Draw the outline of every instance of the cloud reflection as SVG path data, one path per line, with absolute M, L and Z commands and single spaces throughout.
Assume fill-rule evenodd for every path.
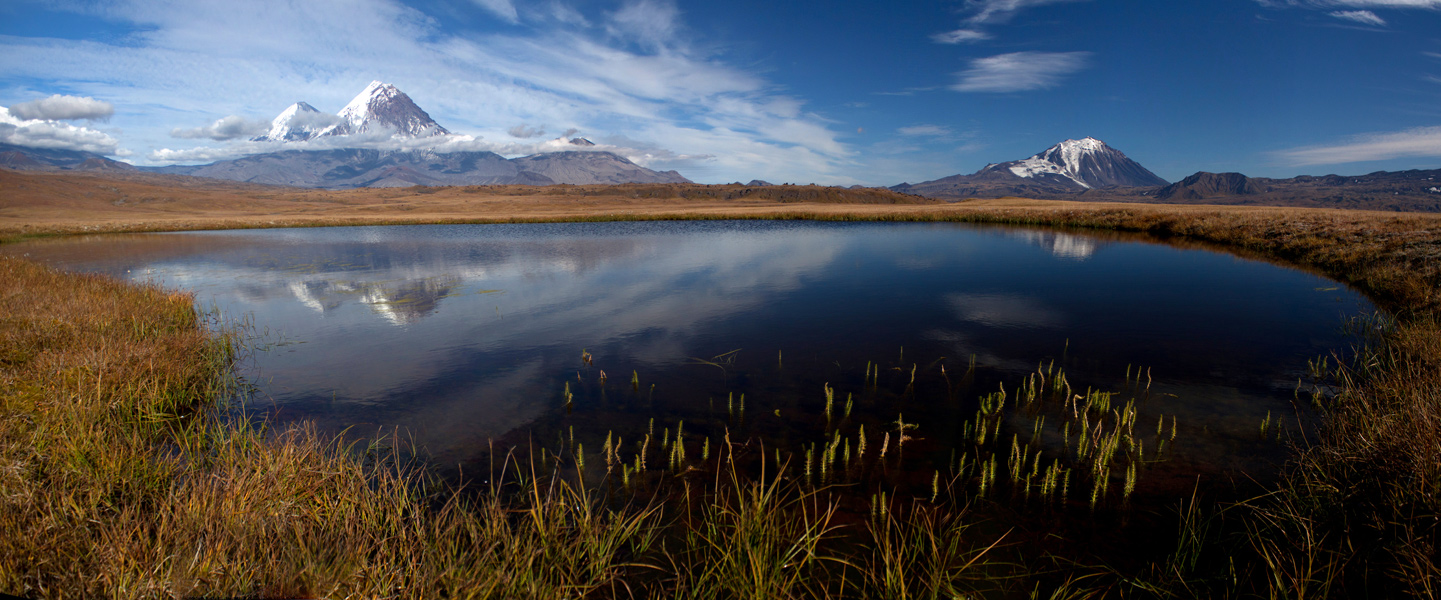
M 681 235 L 586 235 L 522 236 L 510 239 L 396 239 L 382 229 L 354 233 L 339 243 L 278 243 L 290 234 L 262 235 L 255 245 L 231 246 L 202 258 L 168 257 L 143 272 L 164 284 L 203 290 L 231 314 L 251 313 L 285 339 L 305 341 L 304 352 L 272 351 L 256 355 L 257 380 L 278 382 L 264 391 L 279 405 L 320 421 L 375 421 L 405 426 L 435 454 L 464 453 L 457 447 L 502 434 L 541 413 L 555 393 L 555 358 L 610 344 L 624 347 L 629 359 L 644 365 L 675 363 L 709 351 L 695 336 L 718 322 L 753 309 L 802 286 L 804 277 L 826 268 L 847 245 L 835 230 L 809 228 L 787 233 L 728 231 Z M 317 398 L 332 406 L 368 407 L 363 417 L 315 411 Z
M 946 299 L 958 318 L 962 320 L 996 328 L 1057 328 L 1065 322 L 1061 312 L 1047 306 L 1038 300 L 1031 297 L 1011 294 L 950 294 Z

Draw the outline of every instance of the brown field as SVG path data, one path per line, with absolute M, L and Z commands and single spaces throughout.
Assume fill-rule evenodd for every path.
M 894 520 L 846 530 L 856 545 L 842 551 L 824 543 L 843 534 L 820 497 L 757 482 L 726 481 L 718 468 L 694 519 L 669 525 L 689 528 L 688 545 L 657 545 L 665 524 L 651 507 L 614 515 L 592 504 L 580 490 L 533 487 L 514 504 L 493 498 L 467 503 L 429 496 L 420 476 L 362 462 L 306 427 L 266 433 L 206 410 L 224 381 L 227 346 L 201 332 L 188 297 L 87 276 L 60 274 L 14 258 L 0 261 L 0 592 L 36 597 L 745 597 L 948 597 L 995 586 L 984 545 L 974 546 L 964 525 L 965 508 L 916 506 Z M 1012 574 L 1007 591 L 1039 597 L 1436 597 L 1441 586 L 1441 215 L 1286 208 L 1146 205 L 1000 199 L 946 204 L 883 191 L 794 186 L 595 186 L 416 188 L 401 190 L 315 191 L 154 176 L 109 177 L 0 171 L 0 238 L 76 232 L 393 223 L 633 219 L 788 218 L 989 222 L 1136 232 L 1210 244 L 1317 270 L 1371 296 L 1394 317 L 1369 324 L 1369 345 L 1330 364 L 1330 393 L 1315 398 L 1325 420 L 1318 434 L 1299 441 L 1285 480 L 1266 496 L 1229 507 L 1189 507 L 1172 556 L 1158 557 L 1151 571 L 1126 575 L 1087 565 Z
M 859 213 L 943 205 L 938 201 L 877 189 L 854 190 L 817 186 L 775 186 L 765 187 L 658 184 L 567 186 L 474 186 L 435 188 L 320 190 L 265 186 L 186 177 L 147 175 L 92 175 L 0 171 L 0 235 L 114 231 L 148 231 L 194 229 L 394 223 L 481 222 L 570 219 L 604 217 L 637 218 L 748 215 L 769 215 L 797 209 L 851 211 Z

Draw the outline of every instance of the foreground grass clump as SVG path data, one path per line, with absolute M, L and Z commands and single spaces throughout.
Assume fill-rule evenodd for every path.
M 1441 329 L 1434 314 L 1426 313 L 1395 324 L 1384 322 L 1370 324 L 1372 341 L 1351 360 L 1330 373 L 1337 385 L 1334 397 L 1319 398 L 1325 418 L 1318 442 L 1302 450 L 1282 489 L 1250 506 L 1254 511 L 1252 545 L 1266 563 L 1271 579 L 1306 596 L 1323 597 L 1344 591 L 1356 596 L 1366 590 L 1433 599 L 1441 590 L 1441 460 Z
M 47 598 L 131 598 L 217 596 L 421 597 L 444 592 L 451 597 L 559 597 L 605 586 L 621 571 L 617 560 L 630 545 L 646 543 L 648 513 L 588 512 L 589 503 L 560 485 L 504 506 L 499 500 L 433 503 L 419 480 L 386 461 L 363 461 L 305 427 L 274 433 L 217 417 L 216 400 L 224 396 L 232 353 L 229 339 L 206 330 L 187 295 L 90 276 L 59 273 L 28 262 L 0 258 L 0 552 L 0 592 Z

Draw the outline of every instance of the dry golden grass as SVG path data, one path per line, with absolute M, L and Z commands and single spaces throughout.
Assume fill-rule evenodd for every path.
M 0 238 L 25 234 L 294 226 L 558 220 L 611 216 L 622 218 L 664 214 L 684 216 L 738 214 L 753 210 L 769 215 L 797 205 L 850 206 L 865 213 L 888 205 L 934 205 L 938 202 L 881 189 L 853 190 L 816 186 L 778 186 L 764 187 L 661 184 L 562 186 L 476 186 L 440 188 L 364 189 L 337 191 L 264 186 L 194 178 L 148 175 L 123 176 L 0 171 Z

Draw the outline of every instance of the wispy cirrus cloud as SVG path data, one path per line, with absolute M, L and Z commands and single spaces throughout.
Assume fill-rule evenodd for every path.
M 930 37 L 934 42 L 945 44 L 950 44 L 973 43 L 989 39 L 993 36 L 983 31 L 963 28 L 947 32 L 934 34 Z
M 980 92 L 1001 93 L 1034 90 L 1055 87 L 1064 77 L 1086 68 L 1090 52 L 1043 52 L 1025 51 L 971 60 L 970 68 L 957 74 L 960 80 L 949 88 L 961 92 Z
M 991 39 L 992 35 L 983 29 L 987 25 L 1009 21 L 1014 15 L 1022 10 L 1036 6 L 1088 0 L 968 0 L 962 10 L 964 16 L 961 28 L 931 35 L 931 39 L 937 43 L 950 44 L 973 43 Z
M 927 136 L 932 137 L 952 135 L 952 130 L 947 127 L 930 124 L 917 125 L 899 128 L 897 132 L 902 135 L 907 136 Z
M 505 21 L 513 24 L 519 22 L 519 15 L 514 5 L 511 0 L 471 0 L 478 6 L 486 10 Z
M 680 11 L 673 0 L 632 0 L 610 15 L 605 28 L 617 39 L 634 41 L 654 49 L 674 50 L 676 45 L 676 35 L 680 28 Z
M 1419 127 L 1401 131 L 1362 134 L 1334 144 L 1296 148 L 1274 153 L 1281 161 L 1294 166 L 1325 165 L 1375 161 L 1401 158 L 1424 157 L 1441 157 L 1441 127 Z
M 1389 23 L 1373 10 L 1441 10 L 1441 0 L 1255 0 L 1262 6 L 1275 9 L 1296 8 L 1328 11 L 1329 16 L 1373 27 L 1384 27 Z
M 1302 7 L 1324 9 L 1341 7 L 1358 8 L 1415 9 L 1422 9 L 1441 10 L 1441 0 L 1255 0 L 1259 4 L 1269 8 Z
M 1038 6 L 1070 2 L 1084 1 L 1086 0 L 969 0 L 966 5 L 967 10 L 971 13 L 967 21 L 974 24 L 980 24 L 994 22 L 1002 22 L 1008 20 L 1016 13 L 1024 9 Z
M 1358 23 L 1372 26 L 1383 27 L 1387 25 L 1386 21 L 1374 13 L 1368 10 L 1354 10 L 1352 11 L 1333 11 L 1327 14 L 1333 17 Z

